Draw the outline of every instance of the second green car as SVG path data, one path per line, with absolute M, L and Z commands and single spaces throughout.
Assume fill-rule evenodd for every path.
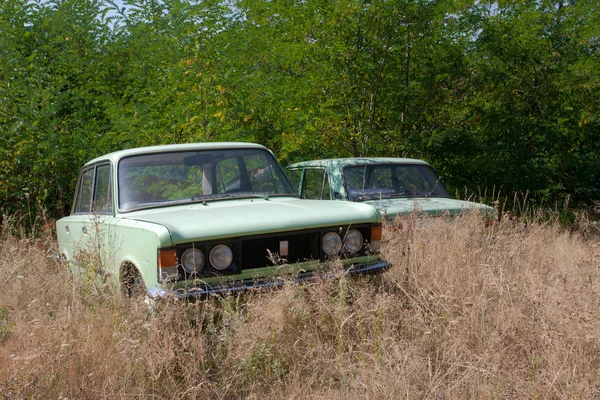
M 288 172 L 298 191 L 299 196 L 305 199 L 338 200 L 370 204 L 378 209 L 389 221 L 397 216 L 416 212 L 434 216 L 448 215 L 453 216 L 476 209 L 490 217 L 496 214 L 494 208 L 478 203 L 452 199 L 438 176 L 428 163 L 419 159 L 396 158 L 342 158 L 309 161 L 297 163 L 288 167 Z

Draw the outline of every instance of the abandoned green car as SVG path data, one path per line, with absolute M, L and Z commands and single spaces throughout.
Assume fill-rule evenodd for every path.
M 302 280 L 323 273 L 330 260 L 337 259 L 349 273 L 377 272 L 390 265 L 379 257 L 382 217 L 376 209 L 365 204 L 326 204 L 322 202 L 298 199 L 296 192 L 272 153 L 263 146 L 249 143 L 205 143 L 144 147 L 115 152 L 92 160 L 84 166 L 79 176 L 71 215 L 59 220 L 56 225 L 60 257 L 76 270 L 83 271 L 92 264 L 102 276 L 129 296 L 144 294 L 151 298 L 200 296 L 282 283 L 284 279 Z M 96 263 L 89 263 L 90 257 L 95 257 Z
M 432 167 L 423 160 L 400 158 L 341 158 L 309 161 L 293 164 L 288 167 L 288 174 L 297 188 L 299 196 L 304 199 L 341 200 L 371 204 L 379 210 L 388 221 L 398 216 L 418 212 L 433 216 L 449 215 L 454 216 L 475 209 L 490 217 L 495 215 L 494 208 L 478 203 L 452 199 Z

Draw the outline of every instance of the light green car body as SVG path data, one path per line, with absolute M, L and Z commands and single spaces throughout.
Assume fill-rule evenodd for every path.
M 480 203 L 451 199 L 430 164 L 422 160 L 405 158 L 346 158 L 315 160 L 296 163 L 287 167 L 288 175 L 295 175 L 293 182 L 298 189 L 298 193 L 301 198 L 305 198 L 302 188 L 306 186 L 306 171 L 323 171 L 324 179 L 323 191 L 321 193 L 321 200 L 338 200 L 354 202 L 349 195 L 346 185 L 344 171 L 348 167 L 382 166 L 386 165 L 422 167 L 428 169 L 437 180 L 436 185 L 444 192 L 444 196 L 410 195 L 403 197 L 387 198 L 383 193 L 379 198 L 362 200 L 360 202 L 372 205 L 380 211 L 386 220 L 391 221 L 396 217 L 415 213 L 422 213 L 431 216 L 440 216 L 444 215 L 455 216 L 475 209 L 490 218 L 494 218 L 496 213 L 494 208 Z
M 98 273 L 102 275 L 115 287 L 123 285 L 127 270 L 139 273 L 150 297 L 176 296 L 183 297 L 203 295 L 272 284 L 277 277 L 311 278 L 329 262 L 324 259 L 298 261 L 283 266 L 270 264 L 267 259 L 261 265 L 246 265 L 235 274 L 186 278 L 173 281 L 161 278 L 158 268 L 160 249 L 172 249 L 177 252 L 178 269 L 182 267 L 180 246 L 200 246 L 204 243 L 234 243 L 233 248 L 239 242 L 250 237 L 270 238 L 279 234 L 299 234 L 324 230 L 336 230 L 353 226 L 374 227 L 381 225 L 382 217 L 376 209 L 365 204 L 337 204 L 298 199 L 295 195 L 273 196 L 259 196 L 219 199 L 212 201 L 195 201 L 125 210 L 119 200 L 119 164 L 124 158 L 141 155 L 159 154 L 165 152 L 178 152 L 245 149 L 273 154 L 261 145 L 247 143 L 202 143 L 158 146 L 125 150 L 108 154 L 90 161 L 83 167 L 82 172 L 92 170 L 98 182 L 100 167 L 110 168 L 110 194 L 107 206 L 100 212 L 78 212 L 78 191 L 84 191 L 83 177 L 80 173 L 72 214 L 56 222 L 59 256 L 84 272 L 94 260 Z M 365 252 L 339 260 L 343 266 L 357 272 L 384 269 L 389 265 L 375 252 Z M 269 249 L 276 254 L 279 249 Z

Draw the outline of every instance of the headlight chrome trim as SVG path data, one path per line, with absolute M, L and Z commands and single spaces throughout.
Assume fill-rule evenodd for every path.
M 218 244 L 210 250 L 209 260 L 212 267 L 219 271 L 226 270 L 232 264 L 233 260 L 233 253 L 232 249 L 228 246 L 224 244 Z
M 322 236 L 322 248 L 324 253 L 329 256 L 336 256 L 339 254 L 342 247 L 342 240 L 340 236 L 337 232 L 331 231 Z
M 203 252 L 197 248 L 193 247 L 184 251 L 181 258 L 181 264 L 185 272 L 189 274 L 196 274 L 200 272 L 204 266 L 205 262 L 205 257 Z
M 363 235 L 356 229 L 349 229 L 344 238 L 343 244 L 344 248 L 348 253 L 353 254 L 357 253 L 362 249 L 364 241 Z

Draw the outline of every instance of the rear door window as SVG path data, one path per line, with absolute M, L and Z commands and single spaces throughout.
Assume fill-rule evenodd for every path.
M 93 189 L 94 168 L 90 168 L 83 171 L 79 183 L 78 194 L 75 207 L 75 213 L 91 213 L 91 204 Z

